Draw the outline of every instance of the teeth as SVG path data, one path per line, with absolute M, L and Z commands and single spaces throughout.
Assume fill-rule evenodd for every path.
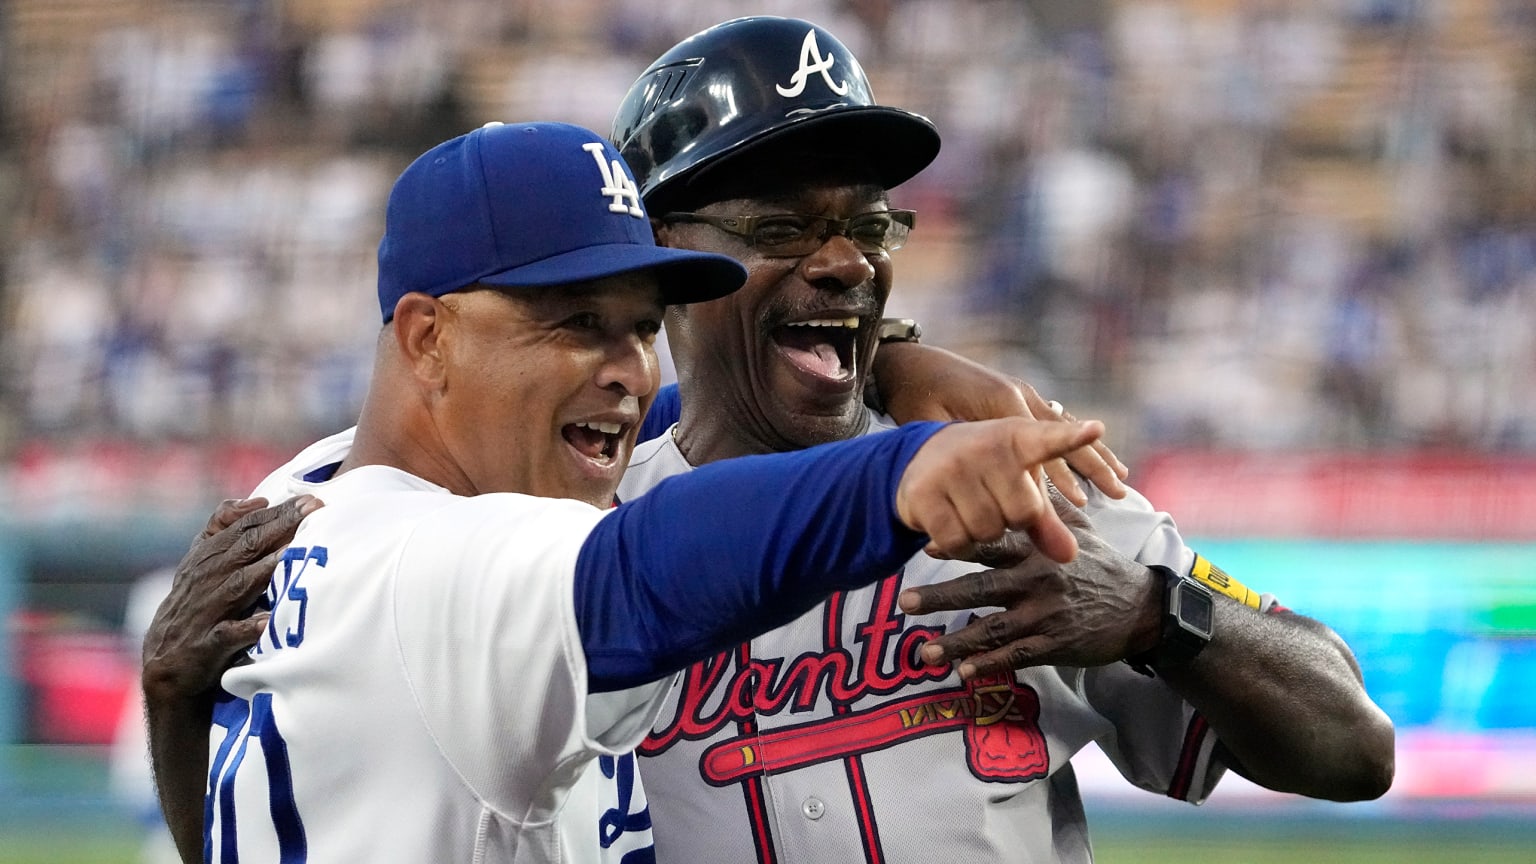
M 622 427 L 620 423 L 610 423 L 590 421 L 583 421 L 575 424 L 576 426 L 594 430 L 604 434 L 618 434 Z
M 857 329 L 860 320 L 858 316 L 849 316 L 851 317 L 836 319 L 816 319 L 800 322 L 796 322 L 795 326 L 824 327 L 839 327 L 851 329 Z

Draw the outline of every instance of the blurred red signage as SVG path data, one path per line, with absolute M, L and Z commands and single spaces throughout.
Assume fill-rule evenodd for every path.
M 1257 453 L 1176 451 L 1160 453 L 1132 465 L 1131 483 L 1159 509 L 1171 513 L 1185 535 L 1208 537 L 1296 537 L 1368 539 L 1444 539 L 1490 541 L 1536 541 L 1536 458 L 1456 453 Z

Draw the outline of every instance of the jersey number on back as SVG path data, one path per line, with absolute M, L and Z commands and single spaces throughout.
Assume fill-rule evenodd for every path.
M 213 725 L 226 729 L 226 733 L 212 761 L 204 813 L 205 838 L 203 861 L 235 864 L 239 861 L 235 798 L 235 777 L 245 758 L 252 739 L 257 741 L 267 774 L 270 811 L 277 840 L 280 864 L 303 864 L 307 859 L 307 843 L 303 825 L 295 803 L 287 747 L 273 718 L 271 693 L 258 693 L 249 701 L 229 696 L 215 705 Z M 213 853 L 213 825 L 219 825 L 219 845 L 217 857 Z M 253 808 L 245 812 L 260 812 Z

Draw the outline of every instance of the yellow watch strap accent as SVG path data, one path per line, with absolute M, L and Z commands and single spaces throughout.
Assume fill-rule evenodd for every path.
M 1190 575 L 1214 591 L 1224 594 L 1257 610 L 1261 604 L 1261 596 L 1233 578 L 1196 553 L 1194 565 Z

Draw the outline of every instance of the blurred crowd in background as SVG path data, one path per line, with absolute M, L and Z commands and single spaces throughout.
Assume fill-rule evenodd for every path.
M 1530 545 L 1536 448 L 1536 0 L 465 0 L 3 0 L 0 4 L 0 672 L 0 740 L 101 744 L 136 725 L 138 627 L 213 501 L 242 493 L 300 446 L 355 421 L 378 332 L 375 256 L 390 182 L 428 147 L 491 120 L 560 119 L 606 132 L 622 96 L 651 60 L 689 34 L 742 13 L 795 15 L 826 25 L 862 59 L 879 100 L 931 116 L 945 142 L 935 165 L 893 193 L 893 203 L 919 211 L 917 231 L 898 257 L 890 312 L 920 319 L 926 339 L 1025 378 L 1080 416 L 1104 418 L 1139 487 L 1191 528 L 1236 541 L 1219 560 L 1333 624 L 1356 646 L 1374 694 L 1403 728 L 1398 785 L 1405 795 L 1529 795 L 1534 775 Z M 125 799 L 153 814 L 136 738 L 125 735 L 115 767 Z M 1400 551 L 1305 544 L 1316 536 L 1415 541 Z M 0 792 L 56 786 L 47 766 L 30 787 L 0 763 Z M 1503 736 L 1469 744 L 1456 736 L 1474 722 Z M 1450 608 L 1441 589 L 1449 570 L 1463 571 Z M 1302 541 L 1244 548 L 1249 535 Z M 1426 536 L 1465 544 L 1423 547 Z
M 300 443 L 351 424 L 368 377 L 376 324 L 374 258 L 389 182 L 426 147 L 489 120 L 563 119 L 606 131 L 623 92 L 653 58 L 687 34 L 748 11 L 803 16 L 828 26 L 864 61 L 878 99 L 931 116 L 945 137 L 937 164 L 894 196 L 919 212 L 918 232 L 899 256 L 894 310 L 921 318 L 928 339 L 1028 378 L 1083 416 L 1105 416 L 1126 452 L 1174 446 L 1351 450 L 1426 446 L 1487 451 L 1536 449 L 1536 9 L 1532 0 L 796 0 L 792 2 L 534 0 L 9 0 L 0 7 L 0 364 L 0 456 L 33 441 L 257 440 Z

